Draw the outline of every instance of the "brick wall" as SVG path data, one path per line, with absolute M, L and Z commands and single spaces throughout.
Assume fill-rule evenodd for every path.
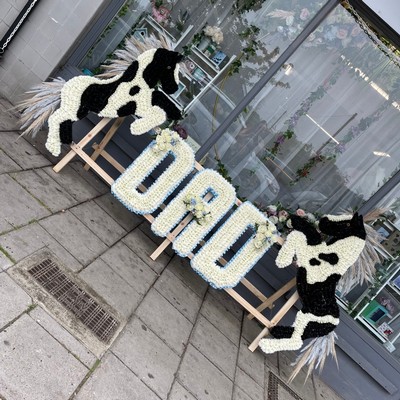
M 22 94 L 32 86 L 48 78 L 54 69 L 58 67 L 65 59 L 66 54 L 72 49 L 74 44 L 88 25 L 104 4 L 112 0 L 40 0 L 24 24 L 19 30 L 0 61 L 0 96 L 5 97 L 14 103 L 20 99 Z M 4 35 L 10 26 L 26 3 L 26 0 L 0 0 L 0 38 Z

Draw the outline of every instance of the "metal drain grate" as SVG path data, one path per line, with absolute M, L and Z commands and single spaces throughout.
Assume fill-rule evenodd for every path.
M 54 261 L 48 258 L 28 270 L 29 274 L 59 302 L 72 313 L 79 320 L 100 340 L 105 343 L 109 342 L 116 332 L 120 324 L 117 320 L 102 307 L 87 293 L 83 290 L 74 282 L 65 275 Z
M 279 400 L 283 399 L 288 400 L 302 400 L 298 395 L 279 378 L 269 370 L 268 392 L 267 396 L 267 400 Z

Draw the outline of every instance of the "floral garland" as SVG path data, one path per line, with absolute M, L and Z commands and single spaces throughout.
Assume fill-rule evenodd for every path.
M 211 221 L 212 217 L 210 209 L 208 203 L 204 201 L 201 197 L 193 194 L 188 194 L 183 201 L 186 206 L 186 209 L 193 214 L 193 216 L 197 223 L 201 225 L 207 225 Z
M 169 129 L 159 130 L 156 138 L 112 185 L 111 190 L 112 194 L 131 211 L 142 215 L 154 212 L 175 189 L 183 179 L 189 175 L 194 167 L 195 160 L 193 151 L 188 144 L 183 141 L 177 133 Z M 139 192 L 137 188 L 168 155 L 174 156 L 174 160 L 149 189 L 144 193 Z
M 218 289 L 231 288 L 237 285 L 240 281 L 277 240 L 278 234 L 275 227 L 255 206 L 248 202 L 241 204 L 238 208 L 232 215 L 217 231 L 197 253 L 191 261 L 192 268 L 208 282 L 213 287 Z M 217 264 L 217 260 L 239 239 L 248 228 L 252 228 L 256 233 L 248 240 L 225 266 L 221 267 Z M 256 225 L 259 227 L 269 225 L 260 231 L 256 230 Z M 262 234 L 262 240 L 259 239 Z
M 300 118 L 308 113 L 314 103 L 318 100 L 324 97 L 328 90 L 335 84 L 342 73 L 344 69 L 344 65 L 340 67 L 335 69 L 331 74 L 315 91 L 311 92 L 307 98 L 301 103 L 299 109 L 284 123 L 287 125 L 287 129 L 283 133 L 279 133 L 276 137 L 271 148 L 266 149 L 266 158 L 273 156 L 273 157 L 277 156 L 279 152 L 281 147 L 285 141 L 290 139 L 296 135 L 294 130 L 297 125 Z
M 190 211 L 187 206 L 186 201 L 196 193 L 200 201 L 198 203 L 201 209 L 198 215 L 203 223 L 203 212 L 207 208 L 206 213 L 213 217 L 204 217 L 204 223 L 199 224 L 196 219 L 187 225 L 183 231 L 179 234 L 173 243 L 173 248 L 178 255 L 184 257 L 190 254 L 199 243 L 231 208 L 235 203 L 236 199 L 236 195 L 234 187 L 215 171 L 206 169 L 197 173 L 182 191 L 178 193 L 175 197 L 161 213 L 156 217 L 151 226 L 152 231 L 159 236 L 165 237 L 184 217 Z M 213 198 L 207 203 L 202 199 L 206 194 L 212 192 Z

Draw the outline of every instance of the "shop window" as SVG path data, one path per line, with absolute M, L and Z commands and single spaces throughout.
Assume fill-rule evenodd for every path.
M 399 138 L 397 131 L 400 121 L 399 91 L 400 85 L 400 70 L 397 64 L 376 46 L 348 10 L 339 5 L 316 31 L 310 35 L 286 65 L 249 105 L 236 121 L 208 153 L 205 161 L 206 165 L 225 170 L 238 188 L 239 195 L 256 203 L 264 209 L 271 204 L 279 204 L 290 210 L 302 209 L 315 214 L 332 213 L 358 208 L 367 200 L 398 170 L 400 153 Z M 268 12 L 267 26 L 276 28 L 269 35 L 276 37 L 286 34 L 277 22 L 287 8 Z M 224 107 L 221 100 L 219 107 Z

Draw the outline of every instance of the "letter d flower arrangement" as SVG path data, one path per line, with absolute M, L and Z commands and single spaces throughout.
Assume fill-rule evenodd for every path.
M 211 222 L 212 218 L 211 212 L 208 204 L 199 196 L 194 195 L 191 193 L 185 197 L 184 202 L 187 210 L 192 213 L 194 218 L 199 225 L 206 225 Z

